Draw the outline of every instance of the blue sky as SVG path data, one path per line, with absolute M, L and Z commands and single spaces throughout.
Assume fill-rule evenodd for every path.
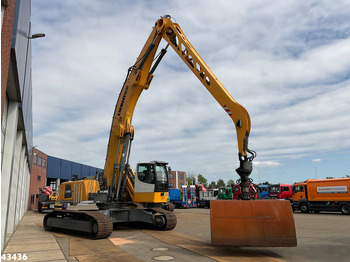
M 50 155 L 103 168 L 106 154 L 110 126 L 115 104 L 128 68 L 134 63 L 157 19 L 164 14 L 170 14 L 182 28 L 187 37 L 210 68 L 235 99 L 246 108 L 250 115 L 252 124 L 249 147 L 258 153 L 252 175 L 255 182 L 290 183 L 311 178 L 342 177 L 350 174 L 350 5 L 349 1 L 172 1 L 162 1 L 32 0 L 32 33 L 45 32 L 46 38 L 32 41 L 32 52 L 34 143 L 41 150 Z M 142 93 L 134 113 L 133 122 L 135 133 L 131 156 L 131 164 L 146 160 L 161 160 L 168 161 L 173 170 L 186 171 L 191 174 L 201 174 L 210 181 L 238 179 L 235 170 L 238 166 L 236 134 L 232 121 L 175 53 L 169 50 L 156 72 L 150 89 Z

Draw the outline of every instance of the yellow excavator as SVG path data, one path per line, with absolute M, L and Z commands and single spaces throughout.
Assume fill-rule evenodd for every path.
M 134 65 L 130 67 L 118 99 L 113 117 L 104 171 L 103 175 L 95 177 L 99 187 L 92 192 L 87 189 L 86 193 L 88 199 L 96 204 L 97 210 L 92 211 L 82 210 L 57 210 L 45 216 L 44 221 L 44 229 L 49 230 L 63 229 L 83 232 L 95 238 L 108 237 L 111 233 L 114 223 L 123 223 L 127 222 L 146 223 L 163 230 L 173 229 L 176 225 L 176 216 L 172 213 L 173 207 L 167 201 L 168 194 L 167 175 L 167 163 L 158 161 L 139 163 L 135 174 L 129 164 L 129 159 L 132 141 L 134 137 L 134 128 L 132 124 L 133 113 L 137 102 L 143 90 L 147 90 L 152 82 L 154 72 L 170 46 L 179 56 L 226 112 L 233 121 L 236 129 L 238 149 L 239 166 L 236 171 L 240 177 L 238 181 L 242 192 L 239 200 L 219 200 L 211 202 L 211 232 L 213 245 L 254 246 L 296 246 L 295 227 L 291 207 L 287 202 L 268 200 L 251 200 L 249 188 L 252 181 L 249 177 L 253 168 L 252 162 L 257 153 L 247 147 L 251 124 L 249 115 L 245 108 L 236 102 L 212 72 L 193 47 L 186 37 L 178 24 L 173 22 L 169 15 L 165 15 L 156 21 L 152 31 Z M 75 180 L 61 185 L 61 196 L 60 201 L 68 201 L 63 192 L 68 192 L 67 196 L 78 196 L 80 192 L 78 186 L 74 187 Z M 157 50 L 163 38 L 167 43 L 156 57 Z M 84 199 L 74 199 L 78 202 Z

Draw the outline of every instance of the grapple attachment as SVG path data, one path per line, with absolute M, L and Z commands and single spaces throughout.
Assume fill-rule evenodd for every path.
M 218 246 L 252 246 L 256 247 L 260 246 L 271 247 L 292 247 L 297 245 L 295 226 L 292 210 L 289 201 L 285 200 L 216 200 L 211 202 L 211 244 Z

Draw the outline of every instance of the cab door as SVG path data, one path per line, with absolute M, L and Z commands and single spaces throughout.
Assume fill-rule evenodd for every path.
M 134 197 L 134 202 L 149 203 L 163 203 L 167 202 L 168 196 L 168 179 L 166 165 L 155 162 L 157 163 L 150 162 L 152 163 L 139 163 L 136 168 L 137 172 L 135 176 Z
M 306 199 L 305 190 L 305 185 L 303 184 L 298 184 L 293 186 L 293 202 L 297 202 L 303 199 Z

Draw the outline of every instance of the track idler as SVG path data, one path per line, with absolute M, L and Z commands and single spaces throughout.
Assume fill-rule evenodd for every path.
M 176 227 L 177 221 L 176 215 L 172 212 L 171 211 L 167 211 L 161 208 L 154 208 L 152 209 L 158 213 L 154 214 L 154 225 L 156 228 L 157 229 L 165 231 L 167 230 L 171 230 Z

